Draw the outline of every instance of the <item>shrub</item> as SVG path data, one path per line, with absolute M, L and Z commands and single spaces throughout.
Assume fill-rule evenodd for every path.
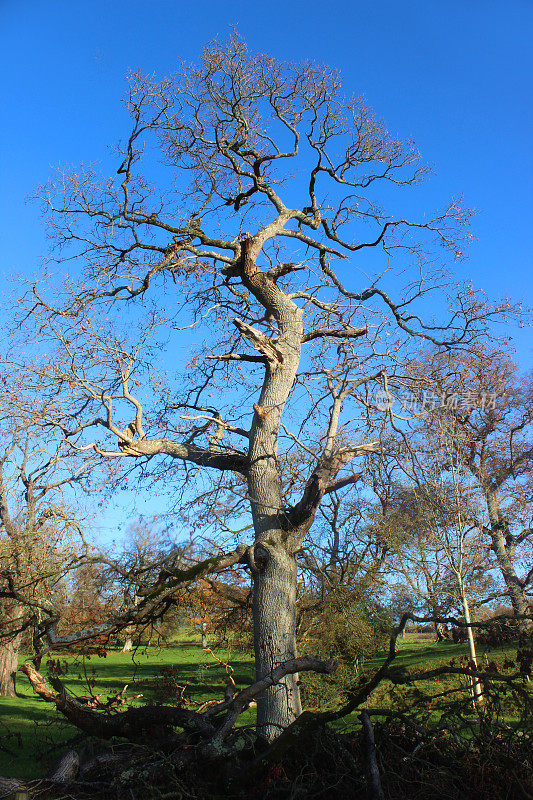
M 305 638 L 306 652 L 311 652 L 323 658 L 335 658 L 340 662 L 336 672 L 331 675 L 318 675 L 307 673 L 302 676 L 302 694 L 304 702 L 307 706 L 321 706 L 337 701 L 342 690 L 356 680 L 366 659 L 381 651 L 387 646 L 390 632 L 390 621 L 386 614 L 376 605 L 366 605 L 358 601 L 346 602 L 346 598 L 336 596 L 326 599 L 319 613 L 310 623 Z

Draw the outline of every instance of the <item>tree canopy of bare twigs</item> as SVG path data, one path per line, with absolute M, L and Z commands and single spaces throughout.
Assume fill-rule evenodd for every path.
M 252 575 L 255 654 L 258 681 L 296 655 L 296 557 L 324 497 L 359 480 L 353 463 L 380 446 L 364 432 L 374 390 L 411 381 L 403 365 L 419 348 L 468 349 L 486 335 L 492 317 L 510 311 L 508 304 L 493 308 L 471 288 L 448 278 L 447 259 L 462 258 L 469 240 L 469 212 L 454 198 L 441 209 L 412 219 L 402 212 L 402 196 L 430 174 L 414 145 L 391 135 L 362 98 L 345 98 L 336 72 L 310 62 L 294 65 L 251 53 L 239 37 L 206 46 L 198 65 L 183 67 L 166 80 L 132 74 L 125 103 L 131 122 L 107 175 L 94 166 L 62 171 L 40 192 L 59 260 L 70 266 L 65 286 L 35 284 L 26 312 L 51 350 L 28 366 L 42 402 L 35 412 L 43 424 L 59 427 L 74 450 L 139 466 L 161 487 L 183 478 L 187 503 L 197 490 L 222 520 L 218 554 L 195 571 L 173 570 L 132 613 L 139 619 L 181 580 L 240 562 Z M 297 675 L 287 674 L 258 697 L 258 728 L 271 740 L 301 713 Z M 253 540 L 224 555 L 228 518 L 232 517 L 239 528 L 253 524 Z

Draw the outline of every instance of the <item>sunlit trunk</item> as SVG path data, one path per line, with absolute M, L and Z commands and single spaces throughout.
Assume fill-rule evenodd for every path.
M 256 563 L 253 580 L 253 609 L 254 643 L 257 679 L 263 678 L 282 662 L 296 656 L 296 599 L 297 573 L 295 556 L 287 547 L 287 532 L 281 528 L 286 516 L 277 461 L 277 444 L 281 417 L 285 403 L 293 385 L 299 364 L 303 327 L 301 309 L 281 295 L 276 286 L 271 286 L 273 306 L 279 327 L 279 336 L 276 343 L 281 360 L 267 360 L 263 385 L 258 401 L 254 406 L 255 411 L 250 434 L 248 485 L 255 535 L 255 555 Z M 259 733 L 271 741 L 301 713 L 300 695 L 297 675 L 285 677 L 281 683 L 261 693 L 257 699 L 257 719 Z
M 10 605 L 1 609 L 0 652 L 0 696 L 11 697 L 16 697 L 16 678 L 21 639 L 21 627 L 23 620 L 23 611 L 21 607 L 16 605 Z
M 254 640 L 256 675 L 258 679 L 268 674 L 280 663 L 296 656 L 296 595 L 297 577 L 296 562 L 294 556 L 286 552 L 283 546 L 269 547 L 266 565 L 254 578 L 253 604 L 254 626 Z M 301 709 L 298 675 L 287 675 L 280 683 L 264 691 L 258 698 L 257 718 L 258 732 L 270 741 L 299 716 Z
M 122 651 L 123 653 L 130 652 L 133 648 L 133 637 L 135 634 L 135 627 L 136 626 L 132 625 L 125 628 L 124 633 L 126 637 Z M 133 604 L 136 608 L 139 602 L 139 597 L 135 594 L 133 597 Z M 125 598 L 126 601 L 126 595 Z
M 459 590 L 460 588 L 460 597 L 463 614 L 467 627 L 467 638 L 469 650 L 470 662 L 475 670 L 478 670 L 478 666 L 475 641 L 471 624 L 471 619 L 469 605 L 462 580 L 460 578 Z M 483 696 L 481 684 L 478 678 L 471 678 L 472 697 L 474 704 L 483 702 Z
M 499 501 L 495 493 L 487 491 L 486 499 L 491 528 L 492 549 L 495 553 L 498 564 L 503 577 L 513 610 L 516 615 L 524 615 L 529 613 L 529 602 L 524 587 L 517 575 L 514 566 L 512 553 L 507 545 L 505 537 L 506 527 L 502 514 Z M 533 627 L 532 622 L 520 620 L 519 624 L 521 628 L 526 629 Z

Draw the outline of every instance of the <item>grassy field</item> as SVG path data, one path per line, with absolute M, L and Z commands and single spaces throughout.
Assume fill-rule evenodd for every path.
M 160 699 L 159 692 L 171 684 L 182 686 L 186 684 L 185 696 L 192 709 L 198 703 L 221 697 L 226 681 L 226 667 L 201 648 L 198 637 L 185 633 L 172 646 L 141 648 L 127 654 L 110 650 L 105 657 L 92 656 L 84 659 L 60 657 L 67 670 L 61 677 L 68 689 L 78 695 L 99 694 L 104 701 L 108 695 L 118 693 L 127 685 L 126 696 L 143 695 L 142 701 Z M 17 777 L 32 777 L 42 775 L 59 754 L 58 746 L 76 739 L 79 731 L 64 723 L 55 709 L 35 696 L 24 675 L 20 675 L 18 686 L 20 697 L 12 699 L 0 698 L 0 774 Z M 412 670 L 431 669 L 466 655 L 466 645 L 449 643 L 437 644 L 409 633 L 399 643 L 395 664 Z M 231 666 L 238 687 L 249 683 L 254 675 L 251 657 L 238 651 L 215 650 L 217 658 Z M 395 692 L 402 691 L 402 687 L 391 687 L 389 683 L 370 698 L 369 705 L 380 707 L 395 702 Z M 488 657 L 500 664 L 516 655 L 516 647 L 492 650 Z M 373 673 L 383 659 L 378 655 L 362 664 L 365 672 Z M 250 710 L 242 718 L 242 724 L 252 724 L 254 712 Z M 455 678 L 444 678 L 439 688 L 447 687 Z M 48 666 L 44 661 L 40 671 L 47 675 Z M 481 667 L 486 656 L 480 652 Z
M 158 692 L 170 683 L 187 686 L 186 696 L 191 704 L 221 698 L 226 681 L 226 668 L 207 652 L 203 651 L 196 637 L 184 635 L 179 642 L 167 647 L 138 648 L 127 654 L 112 650 L 104 657 L 92 656 L 83 659 L 60 656 L 60 661 L 68 666 L 68 672 L 60 677 L 69 691 L 77 695 L 99 694 L 105 702 L 106 696 L 118 693 L 127 685 L 126 696 L 142 695 L 145 700 L 158 699 Z M 61 715 L 47 703 L 35 696 L 25 675 L 20 673 L 17 682 L 18 698 L 0 698 L 0 774 L 17 777 L 35 777 L 43 774 L 58 755 L 57 743 L 70 740 L 80 732 L 63 721 Z M 234 670 L 233 677 L 239 687 L 252 682 L 253 666 L 250 657 L 237 651 L 216 650 L 216 656 L 230 665 Z M 47 676 L 48 667 L 44 660 L 40 670 Z M 248 712 L 246 722 L 252 722 L 252 712 Z

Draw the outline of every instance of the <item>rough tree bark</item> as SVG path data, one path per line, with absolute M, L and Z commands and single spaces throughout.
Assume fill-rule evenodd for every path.
M 507 543 L 507 537 L 509 537 L 509 531 L 502 512 L 500 503 L 495 492 L 487 490 L 485 496 L 490 524 L 489 531 L 494 552 L 505 583 L 514 612 L 518 615 L 529 614 L 530 604 L 524 586 L 518 576 L 514 567 L 514 550 L 511 538 L 509 547 Z M 528 621 L 521 621 L 520 626 L 526 628 L 531 627 L 532 623 Z
M 434 624 L 437 641 L 441 642 L 445 641 L 449 639 L 449 634 L 447 628 L 445 624 L 441 622 L 435 622 Z M 438 602 L 431 599 L 430 602 L 432 616 L 437 617 L 441 617 L 445 615 L 440 607 Z
M 448 640 L 449 638 L 446 627 L 443 623 L 435 623 L 435 630 L 438 642 L 442 642 Z M 436 614 L 439 612 L 431 612 Z
M 9 697 L 16 697 L 16 676 L 21 640 L 21 634 L 20 630 L 23 620 L 23 610 L 18 604 L 6 604 L 1 610 L 0 620 L 2 624 L 2 630 L 0 630 L 0 696 Z
M 295 557 L 281 544 L 269 545 L 266 565 L 254 578 L 253 596 L 254 642 L 256 673 L 257 680 L 270 673 L 277 665 L 296 656 L 296 581 L 297 573 Z M 302 713 L 297 674 L 287 676 L 278 684 L 267 689 L 258 697 L 257 720 L 258 731 L 268 740 L 272 740 Z
M 264 381 L 258 402 L 254 407 L 255 412 L 250 432 L 248 486 L 255 532 L 253 598 L 254 642 L 257 680 L 262 678 L 283 662 L 296 657 L 296 590 L 297 574 L 295 558 L 288 541 L 284 506 L 277 457 L 278 436 L 282 412 L 298 370 L 303 332 L 303 315 L 301 309 L 282 292 L 270 278 L 256 268 L 254 255 L 262 246 L 250 241 L 244 249 L 241 265 L 243 282 L 277 322 L 279 333 L 276 343 L 276 353 L 271 355 L 265 351 L 266 364 Z M 297 675 L 288 675 L 279 684 L 268 689 L 258 698 L 258 729 L 268 740 L 274 738 L 301 713 L 301 707 Z M 255 344 L 261 351 L 261 344 Z

